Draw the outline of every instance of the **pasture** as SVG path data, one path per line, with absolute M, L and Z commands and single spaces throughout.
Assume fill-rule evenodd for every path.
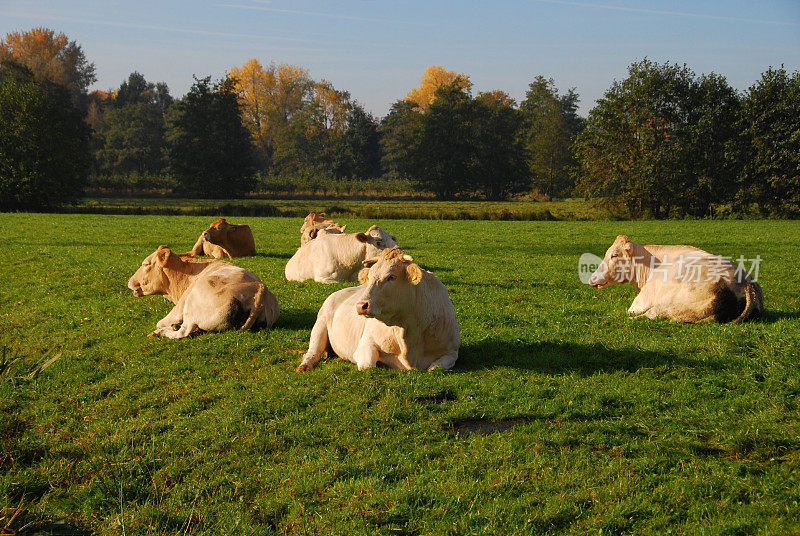
M 306 534 L 369 535 L 510 534 L 787 534 L 800 532 L 800 295 L 800 221 L 539 222 L 338 219 L 353 232 L 377 223 L 394 235 L 420 265 L 434 272 L 447 286 L 463 333 L 460 359 L 452 372 L 357 371 L 351 363 L 328 358 L 310 373 L 295 373 L 318 309 L 327 295 L 346 284 L 286 283 L 282 269 L 299 244 L 300 218 L 230 218 L 253 227 L 258 255 L 234 261 L 257 274 L 277 296 L 282 312 L 272 331 L 208 334 L 179 342 L 145 337 L 172 306 L 160 296 L 134 298 L 126 287 L 127 279 L 160 243 L 187 252 L 212 217 L 0 214 L 4 248 L 0 285 L 0 532 L 75 534 Z M 618 233 L 644 243 L 689 243 L 722 255 L 763 258 L 759 275 L 768 314 L 760 321 L 738 325 L 691 325 L 628 319 L 625 313 L 635 294 L 630 284 L 600 291 L 579 283 L 577 261 L 583 251 L 601 255 Z

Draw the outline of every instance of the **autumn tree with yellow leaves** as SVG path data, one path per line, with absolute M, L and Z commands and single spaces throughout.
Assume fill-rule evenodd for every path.
M 70 41 L 66 35 L 44 27 L 38 27 L 26 32 L 9 32 L 0 43 L 0 62 L 13 61 L 22 65 L 29 69 L 36 79 L 49 81 L 67 87 L 75 96 L 85 94 L 89 85 L 96 81 L 94 64 L 87 61 L 82 49 L 75 41 Z
M 437 90 L 441 87 L 453 84 L 457 88 L 469 92 L 472 86 L 469 76 L 463 73 L 456 73 L 456 71 L 450 71 L 439 65 L 430 65 L 425 70 L 419 87 L 408 93 L 405 100 L 415 103 L 422 110 L 427 110 L 435 99 Z
M 270 63 L 265 69 L 257 59 L 253 58 L 240 67 L 232 67 L 228 76 L 235 81 L 234 89 L 238 95 L 244 125 L 252 135 L 255 143 L 267 165 L 271 163 L 278 131 L 304 110 L 314 91 L 314 84 L 307 70 L 296 65 Z

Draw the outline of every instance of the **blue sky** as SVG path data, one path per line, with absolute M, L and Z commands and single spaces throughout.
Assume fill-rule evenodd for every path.
M 220 78 L 227 70 L 254 57 L 262 62 L 293 63 L 307 68 L 314 79 L 325 79 L 348 92 L 374 114 L 384 116 L 393 102 L 418 85 L 424 68 L 433 63 L 470 75 L 475 91 L 502 89 L 521 101 L 529 82 L 538 74 L 554 78 L 561 91 L 574 86 L 581 97 L 581 113 L 585 115 L 615 79 L 625 78 L 628 65 L 646 56 L 653 60 L 685 63 L 699 74 L 713 71 L 727 77 L 730 85 L 742 90 L 752 85 L 769 66 L 785 65 L 791 71 L 800 69 L 800 0 L 774 1 L 652 1 L 610 0 L 582 1 L 550 0 L 464 2 L 430 1 L 376 1 L 194 0 L 185 2 L 144 0 L 136 2 L 74 0 L 66 2 L 31 0 L 0 0 L 0 34 L 44 26 L 63 32 L 82 46 L 89 60 L 96 64 L 98 80 L 93 89 L 117 88 L 132 70 L 139 70 L 149 81 L 166 81 L 175 97 L 184 94 L 192 83 L 192 75 Z

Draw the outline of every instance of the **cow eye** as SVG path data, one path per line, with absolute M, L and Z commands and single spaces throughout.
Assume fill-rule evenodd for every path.
M 396 275 L 393 274 L 389 275 L 387 279 L 388 281 L 392 281 L 395 280 L 395 276 Z

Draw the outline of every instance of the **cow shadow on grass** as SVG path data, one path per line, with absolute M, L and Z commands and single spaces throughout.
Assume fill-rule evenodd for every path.
M 278 318 L 274 326 L 275 328 L 279 328 L 291 330 L 311 330 L 316 322 L 318 309 L 298 309 L 292 308 L 285 310 L 281 310 Z
M 795 320 L 800 319 L 800 311 L 782 311 L 766 309 L 761 318 L 754 321 L 756 323 L 762 322 L 765 323 L 773 323 L 780 320 Z
M 587 376 L 599 372 L 614 372 L 619 371 L 634 372 L 640 369 L 670 366 L 719 370 L 725 368 L 726 364 L 710 360 L 699 360 L 681 357 L 668 353 L 630 348 L 614 349 L 598 344 L 584 344 L 556 341 L 528 342 L 522 341 L 503 341 L 489 339 L 475 343 L 466 344 L 461 347 L 455 371 L 468 371 L 504 367 L 515 368 L 551 374 L 561 374 L 576 373 Z
M 267 253 L 261 252 L 257 252 L 253 257 L 269 258 L 282 259 L 286 259 L 286 260 L 290 259 L 293 255 L 292 253 L 283 253 L 271 252 Z

